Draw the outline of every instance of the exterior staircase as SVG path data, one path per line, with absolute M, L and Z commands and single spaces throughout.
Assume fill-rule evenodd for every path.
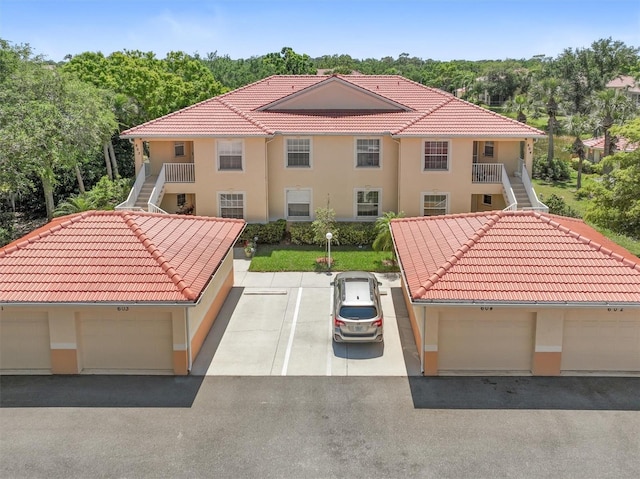
M 519 210 L 532 208 L 532 204 L 530 200 L 525 187 L 520 177 L 518 176 L 509 176 L 509 180 L 517 202 L 517 209 Z
M 145 211 L 149 210 L 148 209 L 148 202 L 151 194 L 153 190 L 157 179 L 157 175 L 153 175 L 146 178 L 144 183 L 137 198 L 136 197 L 135 208 L 137 209 L 139 208 Z

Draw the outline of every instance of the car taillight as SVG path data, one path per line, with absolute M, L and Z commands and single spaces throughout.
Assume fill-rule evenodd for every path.
M 374 327 L 375 326 L 378 327 L 382 327 L 383 321 L 383 319 L 381 318 L 372 323 Z
M 334 318 L 334 326 L 336 327 L 340 327 L 344 326 L 345 323 L 341 320 L 337 319 L 339 318 Z

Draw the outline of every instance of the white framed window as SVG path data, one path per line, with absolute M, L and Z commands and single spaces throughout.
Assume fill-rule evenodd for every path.
M 311 167 L 311 140 L 308 138 L 286 138 L 286 167 L 291 168 L 306 168 Z
M 244 208 L 245 204 L 244 193 L 219 193 L 218 197 L 219 201 L 219 216 L 223 218 L 231 218 L 244 219 Z
M 441 171 L 449 169 L 449 152 L 450 148 L 449 141 L 430 141 L 428 140 L 424 142 L 424 160 L 423 169 L 426 171 Z
M 243 170 L 243 144 L 242 140 L 219 140 L 217 143 L 217 152 L 218 170 Z
M 378 217 L 382 214 L 380 213 L 381 201 L 381 189 L 360 189 L 355 191 L 355 197 L 356 217 L 364 219 L 373 219 Z
M 177 207 L 183 207 L 186 203 L 186 194 L 178 194 L 176 195 L 177 203 Z
M 177 157 L 184 157 L 185 155 L 185 143 L 183 142 L 174 142 L 174 156 Z
M 286 218 L 290 220 L 309 220 L 311 217 L 311 189 L 285 189 L 286 203 Z
M 379 138 L 360 138 L 356 140 L 356 167 L 372 167 L 379 168 L 381 165 L 381 143 Z
M 492 195 L 490 195 L 484 194 L 483 197 L 483 201 L 482 201 L 484 205 L 492 205 Z
M 422 194 L 422 210 L 424 216 L 429 216 L 442 215 L 447 214 L 448 210 L 448 193 L 434 193 L 428 192 Z
M 484 157 L 488 157 L 493 158 L 494 156 L 494 142 L 492 141 L 486 141 L 484 144 Z

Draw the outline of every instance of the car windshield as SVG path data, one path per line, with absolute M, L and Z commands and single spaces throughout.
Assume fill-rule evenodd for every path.
M 358 320 L 372 319 L 377 316 L 377 312 L 375 306 L 343 306 L 340 310 L 340 314 L 341 318 Z

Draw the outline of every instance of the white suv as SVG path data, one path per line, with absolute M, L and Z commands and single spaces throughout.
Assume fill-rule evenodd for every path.
M 334 327 L 333 340 L 337 342 L 383 342 L 383 314 L 380 302 L 379 283 L 373 274 L 361 271 L 339 273 L 331 284 L 334 288 L 334 298 L 333 319 Z

